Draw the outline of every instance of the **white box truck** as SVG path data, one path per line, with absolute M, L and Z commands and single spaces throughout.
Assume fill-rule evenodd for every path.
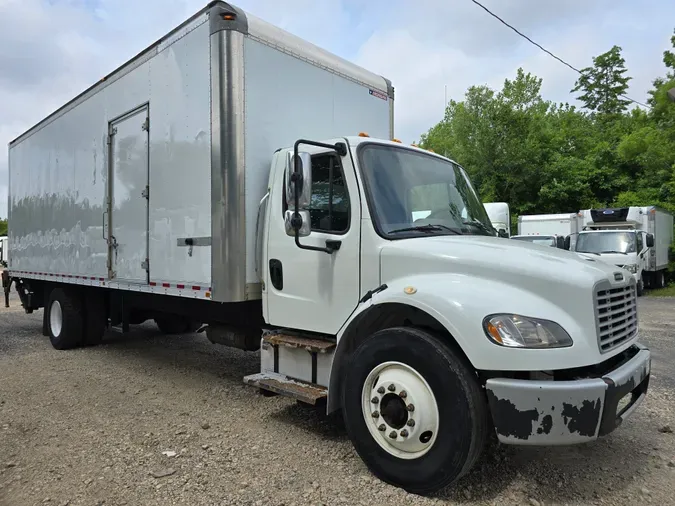
M 493 226 L 501 237 L 511 237 L 510 216 L 509 204 L 505 202 L 491 202 L 489 203 L 484 203 L 483 205 Z
M 580 229 L 580 221 L 576 213 L 561 213 L 557 214 L 527 215 L 522 215 L 518 217 L 518 235 L 512 237 L 512 239 L 565 249 L 573 249 L 576 242 L 577 235 Z
M 6 289 L 15 285 L 26 313 L 44 308 L 43 330 L 57 350 L 97 344 L 109 325 L 123 330 L 152 318 L 162 331 L 183 333 L 200 326 L 210 341 L 247 350 L 260 350 L 261 370 L 243 381 L 263 390 L 342 412 L 349 437 L 375 476 L 415 493 L 429 493 L 451 483 L 470 469 L 493 431 L 503 443 L 533 445 L 584 443 L 613 431 L 645 399 L 650 375 L 650 352 L 638 342 L 634 279 L 623 270 L 564 251 L 548 250 L 496 237 L 467 173 L 453 160 L 392 140 L 393 90 L 390 82 L 222 2 L 213 2 L 184 24 L 10 143 L 10 268 L 3 277 Z M 630 305 L 625 321 L 610 317 L 616 304 Z
M 575 250 L 579 253 L 625 268 L 635 277 L 640 295 L 645 287 L 658 288 L 665 286 L 670 246 L 673 240 L 673 216 L 669 212 L 655 206 L 591 209 L 583 210 L 578 213 L 584 229 L 579 235 Z

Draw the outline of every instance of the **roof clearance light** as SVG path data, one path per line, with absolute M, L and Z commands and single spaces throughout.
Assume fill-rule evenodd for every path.
M 426 150 L 432 153 L 436 153 L 435 152 L 434 150 L 430 148 L 431 149 Z
M 393 137 L 392 142 L 400 143 L 402 142 L 398 139 L 394 138 Z
M 223 17 L 224 20 L 231 21 L 236 19 L 236 15 L 235 14 L 227 13 L 229 14 L 224 14 Z
M 371 137 L 365 132 L 361 132 L 357 135 L 360 137 Z

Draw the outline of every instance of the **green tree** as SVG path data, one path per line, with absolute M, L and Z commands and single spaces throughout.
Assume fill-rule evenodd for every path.
M 593 58 L 593 66 L 582 69 L 580 76 L 571 92 L 581 92 L 577 99 L 584 103 L 586 108 L 599 114 L 608 115 L 620 114 L 627 110 L 630 100 L 624 98 L 631 77 L 626 75 L 625 59 L 621 55 L 621 48 L 615 45 L 607 52 Z

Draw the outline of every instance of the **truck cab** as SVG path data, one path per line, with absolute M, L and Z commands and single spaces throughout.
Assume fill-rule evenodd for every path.
M 575 247 L 575 251 L 587 257 L 597 259 L 622 268 L 631 273 L 636 282 L 638 295 L 642 295 L 645 286 L 644 275 L 649 263 L 649 248 L 654 247 L 654 235 L 640 229 L 642 224 L 642 214 L 636 211 L 640 208 L 623 208 L 619 209 L 591 210 L 579 213 L 586 219 L 584 229 L 579 233 Z M 631 214 L 631 209 L 637 210 Z
M 377 477 L 418 493 L 427 493 L 455 480 L 474 464 L 492 426 L 501 443 L 526 445 L 571 444 L 591 441 L 612 431 L 645 398 L 650 366 L 649 350 L 638 344 L 634 278 L 620 268 L 569 252 L 499 238 L 464 169 L 454 161 L 419 148 L 362 135 L 321 141 L 298 140 L 292 148 L 278 149 L 273 158 L 267 190 L 259 206 L 256 247 L 267 331 L 261 342 L 261 372 L 245 377 L 246 384 L 313 403 L 325 396 L 329 413 L 340 409 L 357 452 Z M 455 456 L 441 465 L 431 457 L 447 453 Z

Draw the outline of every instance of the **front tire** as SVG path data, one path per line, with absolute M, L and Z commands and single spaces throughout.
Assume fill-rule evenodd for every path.
M 361 344 L 350 359 L 342 394 L 343 412 L 348 433 L 357 451 L 367 466 L 379 479 L 418 494 L 429 494 L 449 485 L 468 472 L 479 456 L 488 438 L 488 413 L 484 395 L 472 369 L 442 341 L 423 331 L 411 328 L 394 328 L 377 332 Z
M 53 347 L 58 350 L 65 350 L 74 348 L 81 344 L 83 337 L 83 332 L 84 316 L 82 306 L 82 302 L 76 291 L 68 289 L 56 288 L 50 292 L 49 303 L 48 302 L 49 314 L 47 320 L 47 324 L 50 341 Z
M 642 278 L 641 278 L 638 283 L 637 286 L 637 296 L 639 297 L 643 295 L 644 291 L 644 282 Z

